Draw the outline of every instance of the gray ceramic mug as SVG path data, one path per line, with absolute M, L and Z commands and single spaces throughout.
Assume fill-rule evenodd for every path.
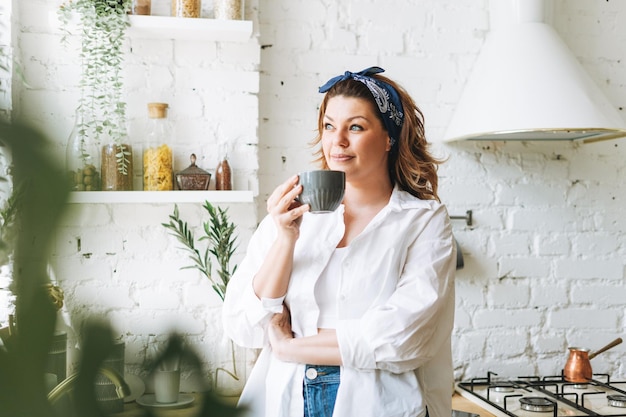
M 304 204 L 309 204 L 311 208 L 309 212 L 316 213 L 325 213 L 332 212 L 338 208 L 343 199 L 345 188 L 345 173 L 341 171 L 325 170 L 316 170 L 303 172 L 299 174 L 299 182 L 303 187 L 302 192 L 297 199 Z

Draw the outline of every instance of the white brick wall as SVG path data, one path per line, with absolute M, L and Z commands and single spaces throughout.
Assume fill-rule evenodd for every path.
M 190 150 L 201 154 L 201 167 L 214 168 L 219 138 L 228 136 L 234 143 L 230 156 L 236 171 L 235 187 L 259 191 L 255 207 L 230 206 L 241 228 L 242 241 L 246 243 L 274 187 L 288 176 L 311 165 L 310 151 L 306 145 L 315 134 L 319 85 L 346 69 L 356 70 L 380 64 L 412 93 L 426 115 L 427 135 L 434 141 L 442 136 L 489 28 L 487 0 L 359 1 L 328 2 L 321 0 L 248 0 L 247 15 L 254 20 L 259 39 L 240 44 L 189 43 L 130 39 L 126 74 L 131 134 L 140 132 L 146 101 L 162 100 L 170 102 L 178 169 L 185 166 Z M 455 233 L 463 249 L 466 267 L 457 274 L 457 313 L 453 339 L 456 378 L 483 376 L 488 369 L 504 376 L 559 373 L 567 357 L 567 346 L 578 345 L 596 349 L 624 332 L 626 220 L 623 214 L 626 192 L 626 141 L 619 140 L 581 146 L 568 143 L 472 143 L 434 144 L 434 150 L 450 159 L 441 169 L 441 196 L 453 215 L 473 209 L 474 225 L 454 220 Z M 178 270 L 185 262 L 173 239 L 160 226 L 173 207 L 155 205 L 72 205 L 71 220 L 62 225 L 54 252 L 55 273 L 66 290 L 71 312 L 80 317 L 92 312 L 112 319 L 126 343 L 129 369 L 140 367 L 149 334 L 182 328 L 213 371 L 222 361 L 211 354 L 218 348 L 213 336 L 219 323 L 219 300 L 197 273 Z M 20 48 L 33 89 L 20 88 L 15 115 L 46 127 L 61 152 L 72 122 L 76 74 L 75 57 L 54 47 L 57 35 L 39 14 L 55 8 L 44 0 L 20 0 Z M 555 27 L 614 105 L 621 109 L 626 101 L 626 74 L 623 70 L 626 3 L 555 0 Z M 625 378 L 626 370 L 620 359 L 626 348 L 619 346 L 593 360 L 594 370 Z M 200 205 L 183 205 L 183 216 L 200 219 L 203 215 Z

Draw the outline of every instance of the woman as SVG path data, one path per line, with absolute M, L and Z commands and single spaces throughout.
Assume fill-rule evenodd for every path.
M 301 188 L 295 175 L 274 190 L 267 203 L 268 213 L 251 239 L 246 256 L 228 285 L 224 307 L 224 326 L 231 339 L 243 346 L 263 349 L 242 394 L 240 405 L 249 408 L 250 415 L 269 417 L 371 416 L 450 417 L 453 384 L 450 342 L 454 311 L 454 279 L 456 254 L 448 215 L 437 194 L 437 167 L 440 162 L 428 153 L 422 114 L 405 90 L 381 74 L 382 68 L 372 67 L 358 73 L 347 72 L 332 79 L 319 90 L 326 93 L 319 111 L 318 134 L 314 144 L 319 147 L 317 155 L 322 168 L 346 172 L 346 187 L 343 203 L 333 214 L 309 214 L 309 206 L 296 203 Z

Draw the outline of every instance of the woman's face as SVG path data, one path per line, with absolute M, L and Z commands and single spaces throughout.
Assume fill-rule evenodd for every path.
M 325 158 L 330 169 L 344 171 L 346 175 L 346 181 L 353 182 L 371 180 L 373 176 L 383 175 L 387 176 L 388 153 L 390 149 L 390 139 L 371 103 L 365 99 L 341 96 L 334 96 L 328 100 L 324 120 L 322 135 L 322 147 Z

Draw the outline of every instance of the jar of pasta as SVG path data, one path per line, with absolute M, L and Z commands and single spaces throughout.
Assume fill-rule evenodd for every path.
M 171 15 L 175 17 L 199 18 L 201 14 L 201 0 L 171 0 Z
M 167 116 L 168 103 L 148 103 L 148 107 L 149 127 L 143 152 L 143 189 L 146 191 L 167 191 L 173 189 L 172 150 L 166 143 L 170 138 L 170 131 Z

